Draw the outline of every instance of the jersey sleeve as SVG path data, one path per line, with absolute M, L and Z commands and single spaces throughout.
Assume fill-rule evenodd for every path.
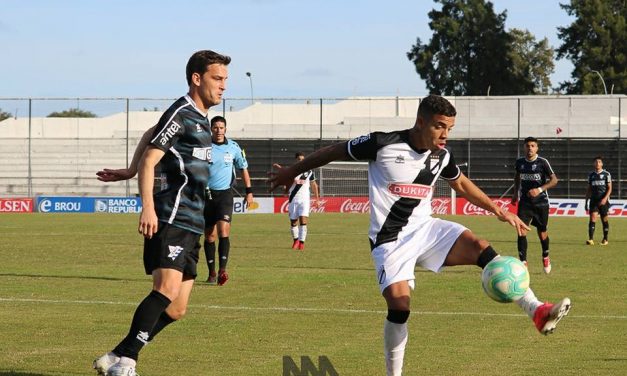
M 608 183 L 608 184 L 612 182 L 611 174 L 608 172 L 606 172 L 606 183 Z
M 454 180 L 458 179 L 461 174 L 461 170 L 460 169 L 457 165 L 452 154 L 449 150 L 448 155 L 449 153 L 449 159 L 447 165 L 443 168 L 441 173 L 440 175 L 443 179 L 448 180 Z
M 543 163 L 547 178 L 550 178 L 550 176 L 555 174 L 555 173 L 547 159 L 543 159 Z
M 309 178 L 310 181 L 314 181 L 316 180 L 315 175 L 315 174 L 312 170 L 310 175 Z
M 357 137 L 347 142 L 347 152 L 351 158 L 357 161 L 372 161 L 376 160 L 377 153 L 379 149 L 378 137 L 379 133 L 378 132 L 374 132 L 369 134 Z
M 171 116 L 171 114 L 165 113 L 161 118 L 156 126 L 150 142 L 150 144 L 163 151 L 166 151 L 172 147 L 184 133 L 184 129 L 182 123 L 178 117 L 179 116 Z
M 234 160 L 234 164 L 235 168 L 242 170 L 248 168 L 248 164 L 246 159 L 244 150 L 241 149 L 237 143 L 235 143 L 236 149 L 236 151 Z

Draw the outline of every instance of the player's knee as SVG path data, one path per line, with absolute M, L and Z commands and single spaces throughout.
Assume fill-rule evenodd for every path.
M 180 285 L 161 282 L 163 283 L 157 284 L 152 288 L 156 291 L 167 297 L 172 301 L 174 301 L 179 296 L 181 289 L 180 290 Z
M 391 322 L 394 323 L 398 324 L 402 324 L 406 323 L 409 317 L 410 313 L 409 309 L 405 310 L 388 309 L 388 313 L 386 319 Z
M 187 307 L 174 307 L 172 308 L 167 310 L 167 315 L 173 320 L 179 320 L 185 316 L 187 309 Z

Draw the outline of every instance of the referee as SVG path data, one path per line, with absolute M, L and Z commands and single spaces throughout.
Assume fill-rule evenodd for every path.
M 225 284 L 229 278 L 226 268 L 230 249 L 230 241 L 229 237 L 233 210 L 233 192 L 231 188 L 235 181 L 235 169 L 240 169 L 246 192 L 245 200 L 247 209 L 252 203 L 253 199 L 250 176 L 247 169 L 248 165 L 245 154 L 236 142 L 226 138 L 226 119 L 221 116 L 216 116 L 211 119 L 212 147 L 212 161 L 209 167 L 209 179 L 207 187 L 204 213 L 205 223 L 205 231 L 204 250 L 209 271 L 208 283 L 216 283 L 221 286 Z M 216 239 L 218 242 L 219 269 L 217 275 L 215 268 Z

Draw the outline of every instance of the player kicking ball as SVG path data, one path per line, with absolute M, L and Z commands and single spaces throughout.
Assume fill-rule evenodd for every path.
M 471 231 L 460 224 L 431 217 L 431 199 L 434 185 L 439 177 L 446 179 L 454 190 L 474 204 L 495 214 L 498 219 L 513 226 L 519 236 L 530 229 L 517 216 L 498 207 L 471 181 L 458 168 L 450 151 L 445 148 L 448 136 L 455 123 L 456 110 L 448 100 L 434 94 L 421 100 L 414 128 L 386 133 L 376 132 L 320 149 L 295 165 L 279 169 L 270 176 L 271 189 L 288 184 L 301 173 L 337 160 L 369 161 L 370 230 L 369 237 L 378 285 L 389 310 L 384 325 L 384 347 L 387 375 L 401 375 L 408 332 L 407 322 L 410 315 L 410 296 L 414 286 L 414 268 L 417 264 L 436 273 L 445 266 L 474 265 L 484 268 L 499 255 L 486 240 L 479 239 Z M 571 304 L 567 297 L 555 304 L 540 302 L 530 287 L 521 299 L 515 301 L 533 321 L 538 331 L 545 335 L 553 332 L 557 324 L 569 311 Z

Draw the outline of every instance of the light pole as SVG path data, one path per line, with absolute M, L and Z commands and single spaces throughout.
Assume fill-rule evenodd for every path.
M 253 86 L 252 79 L 252 74 L 250 72 L 246 72 L 246 76 L 248 76 L 250 81 L 251 99 L 251 104 L 254 104 Z
M 590 72 L 595 73 L 598 75 L 602 82 L 604 88 L 604 92 L 606 96 L 607 94 L 607 90 L 605 82 L 602 76 L 599 71 L 590 69 Z

